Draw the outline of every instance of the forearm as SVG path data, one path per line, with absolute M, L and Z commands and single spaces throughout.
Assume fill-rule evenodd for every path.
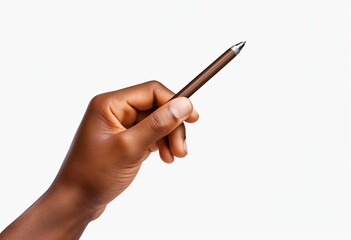
M 57 185 L 53 186 L 29 208 L 2 232 L 0 235 L 0 240 L 13 239 L 44 239 L 48 240 L 63 239 L 70 240 L 79 238 L 90 221 L 94 219 L 96 214 L 96 210 L 90 210 L 85 204 L 77 191 L 63 186 Z

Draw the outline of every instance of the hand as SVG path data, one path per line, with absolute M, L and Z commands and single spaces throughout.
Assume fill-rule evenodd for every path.
M 102 94 L 93 98 L 80 125 L 68 154 L 53 186 L 60 184 L 76 187 L 87 202 L 87 207 L 98 209 L 96 217 L 101 214 L 106 205 L 127 188 L 135 177 L 143 161 L 154 151 L 159 150 L 160 157 L 167 163 L 172 163 L 175 157 L 184 157 L 187 153 L 185 138 L 185 129 L 183 121 L 194 122 L 200 117 L 193 109 L 191 102 L 185 98 L 178 98 L 166 103 L 175 94 L 156 81 L 146 83 L 113 92 Z
M 185 129 L 183 121 L 194 122 L 200 117 L 193 109 L 191 102 L 186 98 L 178 98 L 167 102 L 175 94 L 156 81 L 146 83 L 113 92 L 102 94 L 94 97 L 90 103 L 62 166 L 55 180 L 48 190 L 29 208 L 0 234 L 0 239 L 43 239 L 47 240 L 66 239 L 78 239 L 89 222 L 101 215 L 107 204 L 115 198 L 128 187 L 135 177 L 143 161 L 154 151 L 159 150 L 160 157 L 167 163 L 173 162 L 174 157 L 184 157 L 187 153 L 185 141 Z

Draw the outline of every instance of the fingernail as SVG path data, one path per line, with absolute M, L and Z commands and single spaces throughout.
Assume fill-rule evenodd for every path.
M 184 150 L 187 154 L 188 153 L 187 144 L 185 140 L 184 141 Z
M 190 114 L 192 110 L 192 106 L 190 102 L 187 98 L 181 97 L 179 98 L 177 98 L 170 104 L 169 109 L 174 116 L 178 119 L 181 119 Z

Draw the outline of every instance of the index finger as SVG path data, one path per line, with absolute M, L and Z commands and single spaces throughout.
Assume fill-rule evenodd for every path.
M 121 123 L 124 125 L 127 121 L 129 126 L 133 122 L 137 121 L 138 114 L 139 112 L 149 110 L 161 106 L 171 99 L 175 94 L 170 90 L 158 81 L 151 81 L 136 85 L 112 92 L 109 93 L 112 101 L 110 106 L 111 110 Z M 188 119 L 187 121 L 191 122 L 195 122 L 198 118 L 198 114 L 195 110 Z
M 140 111 L 147 110 L 151 108 L 156 106 L 158 107 L 164 104 L 175 95 L 175 94 L 161 83 L 157 81 L 150 81 L 123 89 L 119 91 L 120 97 L 124 98 L 124 99 L 128 105 Z

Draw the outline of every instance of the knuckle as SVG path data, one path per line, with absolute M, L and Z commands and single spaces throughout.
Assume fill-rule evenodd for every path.
M 150 86 L 150 88 L 154 90 L 159 89 L 164 89 L 165 87 L 163 84 L 156 80 L 152 80 L 145 83 Z
M 101 106 L 102 102 L 102 95 L 100 94 L 101 95 L 97 95 L 93 97 L 90 101 L 90 104 L 89 105 L 94 108 L 96 108 L 100 106 Z
M 120 132 L 122 133 L 119 133 L 117 138 L 116 139 L 116 143 L 120 148 L 124 149 L 128 147 L 130 143 L 130 140 L 128 134 L 124 134 L 124 132 Z
M 166 119 L 161 116 L 156 114 L 152 114 L 151 117 L 149 124 L 152 131 L 157 133 L 166 134 L 168 131 L 168 125 Z
M 163 102 L 159 105 L 161 105 L 166 101 L 165 99 L 169 100 L 174 94 L 173 92 L 164 85 L 161 83 L 155 80 L 152 80 L 146 83 L 151 91 L 153 91 L 155 97 L 156 95 L 159 99 L 157 100 Z M 161 100 L 162 99 L 164 100 Z
M 153 87 L 158 87 L 163 86 L 159 81 L 155 80 L 151 80 L 146 83 Z
M 131 136 L 125 132 L 120 132 L 116 138 L 115 139 L 114 143 L 116 147 L 116 149 L 118 149 L 120 154 L 128 156 L 133 155 L 133 151 L 134 152 L 132 147 L 133 145 L 133 140 Z
M 108 104 L 107 103 L 106 96 L 104 94 L 100 94 L 95 96 L 90 100 L 89 107 L 90 109 L 95 110 L 101 110 L 105 109 Z

